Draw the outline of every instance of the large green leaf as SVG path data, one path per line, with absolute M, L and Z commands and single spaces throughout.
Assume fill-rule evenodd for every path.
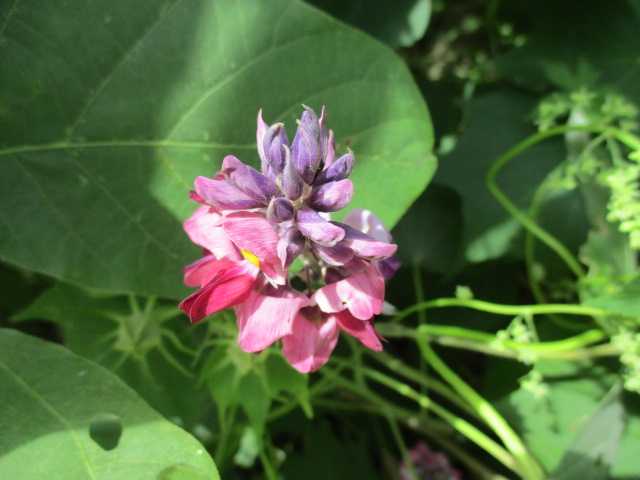
M 134 9 L 129 1 L 89 2 L 82 0 L 43 3 L 27 0 L 0 5 L 0 56 L 8 67 L 0 71 L 0 161 L 0 259 L 74 282 L 107 289 L 176 297 L 182 295 L 181 266 L 198 255 L 181 230 L 180 222 L 195 208 L 186 196 L 195 175 L 214 173 L 223 155 L 231 152 L 255 165 L 257 157 L 254 145 L 256 111 L 262 106 L 268 121 L 283 120 L 292 128 L 302 102 L 317 108 L 326 103 L 340 151 L 350 145 L 359 160 L 354 173 L 356 192 L 353 206 L 373 209 L 391 227 L 424 188 L 436 166 L 431 151 L 433 137 L 428 111 L 405 65 L 390 49 L 297 0 L 196 2 L 152 0 L 137 1 Z
M 143 402 L 133 391 L 104 369 L 69 352 L 59 346 L 10 330 L 0 330 L 0 401 L 3 407 L 0 417 L 0 477 L 8 479 L 27 479 L 76 480 L 93 479 L 97 480 L 182 478 L 192 480 L 219 479 L 215 465 L 202 446 L 191 436 L 163 418 Z

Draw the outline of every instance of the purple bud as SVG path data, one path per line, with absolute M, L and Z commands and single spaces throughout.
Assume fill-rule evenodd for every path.
M 284 145 L 288 145 L 288 141 L 283 123 L 277 123 L 270 126 L 265 123 L 262 117 L 262 109 L 258 114 L 256 136 L 257 148 L 261 161 L 261 170 L 264 175 L 274 178 L 281 173 L 284 167 L 284 153 L 282 147 Z
M 344 238 L 345 232 L 343 228 L 328 221 L 315 211 L 306 207 L 298 211 L 296 217 L 298 227 L 301 233 L 306 237 L 322 246 L 331 247 L 335 245 Z
M 314 189 L 310 199 L 310 205 L 317 210 L 327 212 L 331 212 L 339 210 L 345 207 L 351 200 L 353 193 L 353 183 L 348 179 L 344 179 L 338 181 L 326 183 Z
M 267 131 L 264 137 L 263 144 L 263 148 L 265 155 L 265 162 L 263 162 L 263 169 L 266 169 L 269 175 L 276 177 L 282 172 L 284 168 L 285 156 L 283 146 L 288 145 L 288 141 L 286 137 L 286 133 L 283 124 L 279 123 L 271 126 Z
M 283 146 L 285 154 L 285 163 L 284 170 L 281 177 L 281 190 L 290 200 L 294 201 L 302 195 L 304 185 L 302 180 L 296 169 L 293 165 L 293 162 L 291 158 L 291 154 L 287 146 Z
M 281 197 L 277 197 L 272 199 L 267 210 L 267 218 L 271 221 L 278 223 L 285 221 L 291 220 L 294 215 L 294 207 L 290 200 Z
M 314 183 L 317 185 L 332 181 L 341 180 L 347 178 L 351 173 L 355 159 L 351 151 L 338 159 L 327 167 L 326 164 L 324 170 L 319 173 Z
M 298 123 L 298 128 L 291 146 L 291 155 L 296 169 L 302 178 L 307 184 L 311 184 L 315 177 L 322 158 L 322 151 L 320 141 L 320 136 L 321 128 L 316 113 L 311 109 L 306 107 Z

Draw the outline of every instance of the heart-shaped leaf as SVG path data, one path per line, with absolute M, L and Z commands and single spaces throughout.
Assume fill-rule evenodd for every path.
M 163 418 L 143 402 L 135 392 L 106 370 L 69 352 L 61 347 L 12 330 L 2 329 L 0 335 L 0 401 L 3 407 L 0 417 L 0 478 L 13 479 L 47 478 L 51 480 L 83 479 L 108 480 L 139 478 L 175 478 L 162 476 L 175 470 L 190 472 L 191 476 L 179 477 L 194 479 L 219 479 L 215 465 L 202 446 L 187 433 Z
M 297 0 L 196 2 L 155 0 L 95 2 L 80 0 L 47 3 L 25 0 L 0 8 L 0 56 L 6 66 L 0 73 L 0 162 L 0 259 L 76 283 L 118 291 L 181 297 L 181 267 L 198 255 L 182 231 L 180 223 L 195 207 L 186 197 L 196 175 L 212 175 L 225 154 L 234 154 L 256 165 L 255 117 L 261 106 L 268 121 L 284 120 L 292 130 L 303 103 L 317 108 L 326 103 L 340 152 L 350 146 L 356 154 L 354 207 L 369 207 L 391 226 L 425 187 L 435 168 L 430 119 L 423 100 L 403 62 L 390 49 Z

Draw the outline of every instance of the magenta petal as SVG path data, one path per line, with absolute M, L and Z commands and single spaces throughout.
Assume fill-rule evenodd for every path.
M 236 262 L 226 259 L 219 260 L 213 255 L 208 255 L 185 267 L 184 272 L 184 284 L 190 287 L 203 287 L 207 284 L 217 275 L 222 271 L 230 268 L 234 266 Z
M 344 238 L 345 234 L 344 230 L 340 227 L 331 223 L 321 216 L 315 211 L 306 207 L 299 210 L 296 217 L 299 230 L 302 234 L 320 245 L 330 247 L 335 245 Z
M 276 188 L 275 184 L 271 179 L 244 163 L 234 156 L 229 155 L 224 158 L 222 166 L 222 171 L 231 181 L 236 186 L 247 195 L 259 202 L 261 205 L 266 206 L 271 198 L 276 195 Z
M 350 335 L 356 338 L 366 347 L 374 351 L 382 351 L 383 349 L 379 336 L 370 320 L 361 320 L 354 317 L 347 311 L 344 311 L 334 315 L 338 324 L 341 329 Z
M 207 205 L 198 208 L 190 218 L 185 221 L 183 225 L 185 230 L 192 242 L 208 250 L 219 259 L 225 257 L 234 260 L 238 260 L 242 258 L 239 252 L 223 229 L 221 225 L 222 216 Z
M 333 212 L 342 209 L 351 201 L 353 193 L 353 183 L 347 179 L 337 181 L 329 182 L 315 188 L 310 199 L 310 205 L 317 210 L 327 212 Z
M 384 300 L 384 279 L 375 266 L 372 265 L 363 270 L 337 282 L 329 284 L 317 290 L 313 297 L 314 301 L 323 312 L 334 313 L 348 309 L 353 316 L 361 320 L 367 320 L 382 312 Z
M 379 260 L 387 258 L 393 255 L 397 249 L 398 245 L 377 240 L 372 237 L 357 230 L 346 224 L 335 222 L 335 224 L 341 227 L 345 232 L 343 243 L 354 251 L 358 256 L 369 259 L 375 260 Z
M 192 323 L 196 323 L 211 314 L 242 302 L 249 293 L 255 282 L 258 270 L 247 261 L 237 262 L 230 268 L 218 272 L 208 284 L 182 301 L 179 306 L 189 317 Z
M 247 212 L 238 212 L 226 216 L 223 222 L 223 229 L 238 248 L 248 251 L 260 260 L 260 268 L 270 279 L 279 284 L 286 284 L 286 275 L 278 254 L 278 245 L 279 237 L 273 225 L 263 216 L 257 213 Z
M 202 198 L 208 204 L 221 209 L 248 209 L 263 206 L 263 203 L 247 194 L 232 184 L 226 179 L 219 177 L 213 179 L 208 177 L 198 176 L 195 181 L 195 190 L 198 196 Z
M 257 352 L 263 350 L 282 337 L 291 333 L 294 319 L 300 309 L 308 303 L 308 297 L 293 291 L 285 290 L 279 292 L 279 296 L 266 295 L 254 290 L 249 295 L 243 303 L 235 308 L 239 330 L 238 344 L 245 352 Z
M 327 362 L 336 345 L 338 338 L 338 331 L 336 319 L 332 317 L 325 319 L 310 320 L 301 312 L 294 320 L 292 334 L 283 337 L 283 353 L 288 362 L 297 370 L 304 374 L 317 370 Z

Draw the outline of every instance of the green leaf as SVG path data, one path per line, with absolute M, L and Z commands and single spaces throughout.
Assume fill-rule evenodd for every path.
M 347 23 L 354 25 L 382 41 L 394 47 L 409 47 L 425 35 L 431 15 L 431 0 L 397 0 L 393 2 L 373 2 L 365 0 L 306 0 L 310 3 Z
M 542 398 L 537 398 L 526 389 L 520 388 L 494 402 L 500 410 L 521 435 L 532 452 L 547 471 L 555 471 L 563 462 L 592 461 L 597 451 L 613 455 L 608 448 L 613 446 L 601 444 L 596 451 L 595 444 L 585 445 L 585 441 L 589 436 L 595 442 L 606 437 L 618 445 L 612 462 L 611 478 L 637 478 L 640 474 L 640 467 L 637 461 L 637 445 L 640 440 L 640 406 L 635 395 L 627 395 L 619 405 L 608 408 L 602 400 L 618 379 L 600 365 L 585 362 L 541 361 L 536 364 L 536 368 L 542 375 L 549 394 Z M 495 363 L 486 373 L 491 382 L 506 383 L 512 373 Z M 612 434 L 620 427 L 618 407 L 624 404 L 624 430 L 619 441 Z M 610 415 L 611 426 L 601 420 L 601 415 Z M 602 428 L 598 434 L 591 433 L 598 425 Z M 585 454 L 585 449 L 592 449 L 593 455 Z M 574 455 L 569 455 L 570 450 L 580 451 Z M 489 385 L 488 390 L 495 390 L 494 386 Z M 574 476 L 565 478 L 583 478 Z
M 527 40 L 524 46 L 512 50 L 498 60 L 499 71 L 524 85 L 536 88 L 546 87 L 549 83 L 565 89 L 573 89 L 596 82 L 616 88 L 633 98 L 640 101 L 640 88 L 637 52 L 640 47 L 640 38 L 637 33 L 640 25 L 637 2 L 621 1 L 614 4 L 593 0 L 578 2 L 560 2 L 547 0 L 511 6 L 510 10 L 517 9 L 516 16 L 527 21 L 522 22 Z
M 195 209 L 187 194 L 196 175 L 212 175 L 225 154 L 234 154 L 256 165 L 255 117 L 261 106 L 268 121 L 283 120 L 292 130 L 303 102 L 317 108 L 326 103 L 340 152 L 351 146 L 358 160 L 353 177 L 356 189 L 353 207 L 369 207 L 391 227 L 424 188 L 434 171 L 433 136 L 428 110 L 404 63 L 387 47 L 297 0 L 192 2 L 143 0 L 132 9 L 129 1 L 45 3 L 27 0 L 1 6 L 0 57 L 11 67 L 0 71 L 0 155 L 3 167 L 0 177 L 0 258 L 23 267 L 91 287 L 177 298 L 183 295 L 181 266 L 197 257 L 199 251 L 189 243 L 179 223 Z
M 633 281 L 618 288 L 614 283 L 608 283 L 607 288 L 612 291 L 608 294 L 586 299 L 585 304 L 595 307 L 603 309 L 613 314 L 617 314 L 629 317 L 640 317 L 640 277 Z
M 462 218 L 460 197 L 455 191 L 437 184 L 432 183 L 429 187 L 416 201 L 402 218 L 393 230 L 394 241 L 399 245 L 398 254 L 403 264 L 423 266 L 434 272 L 449 273 L 460 258 L 462 245 Z
M 189 335 L 200 336 L 202 327 L 191 327 L 174 305 L 155 304 L 148 314 L 132 312 L 130 303 L 125 297 L 99 292 L 92 292 L 59 282 L 39 296 L 33 303 L 12 318 L 17 321 L 48 320 L 58 325 L 66 347 L 72 351 L 111 370 L 132 387 L 154 408 L 169 418 L 179 418 L 185 428 L 190 428 L 203 419 L 207 395 L 197 389 L 192 377 L 190 377 L 192 359 L 179 351 L 169 337 L 177 338 L 182 344 L 189 343 Z M 171 362 L 167 361 L 167 354 L 181 366 L 180 370 Z
M 625 424 L 625 417 L 624 408 L 621 402 L 619 385 L 610 393 L 603 403 L 584 425 L 581 431 L 562 459 L 559 466 L 553 474 L 551 478 L 555 480 L 570 480 L 578 478 L 585 480 L 606 480 L 610 478 L 609 473 L 613 465 Z
M 175 478 L 219 478 L 215 465 L 202 446 L 191 436 L 163 418 L 148 406 L 128 387 L 104 369 L 71 353 L 59 346 L 4 328 L 0 333 L 0 402 L 4 405 L 0 419 L 0 427 L 3 433 L 0 439 L 0 478 L 48 478 L 53 480 L 96 479 L 164 478 L 163 474 L 175 468 L 191 470 L 194 475 Z
M 465 257 L 471 261 L 478 262 L 498 257 L 506 252 L 520 229 L 513 226 L 510 216 L 488 191 L 484 181 L 488 169 L 502 153 L 534 132 L 528 118 L 536 103 L 532 97 L 510 90 L 503 90 L 483 94 L 472 100 L 468 108 L 468 126 L 459 139 L 454 151 L 443 159 L 435 180 L 456 190 L 462 198 L 463 230 L 463 242 L 466 248 Z M 561 143 L 550 140 L 528 150 L 508 164 L 499 175 L 498 183 L 508 196 L 520 207 L 527 207 L 536 188 L 553 166 L 564 159 L 564 150 Z

